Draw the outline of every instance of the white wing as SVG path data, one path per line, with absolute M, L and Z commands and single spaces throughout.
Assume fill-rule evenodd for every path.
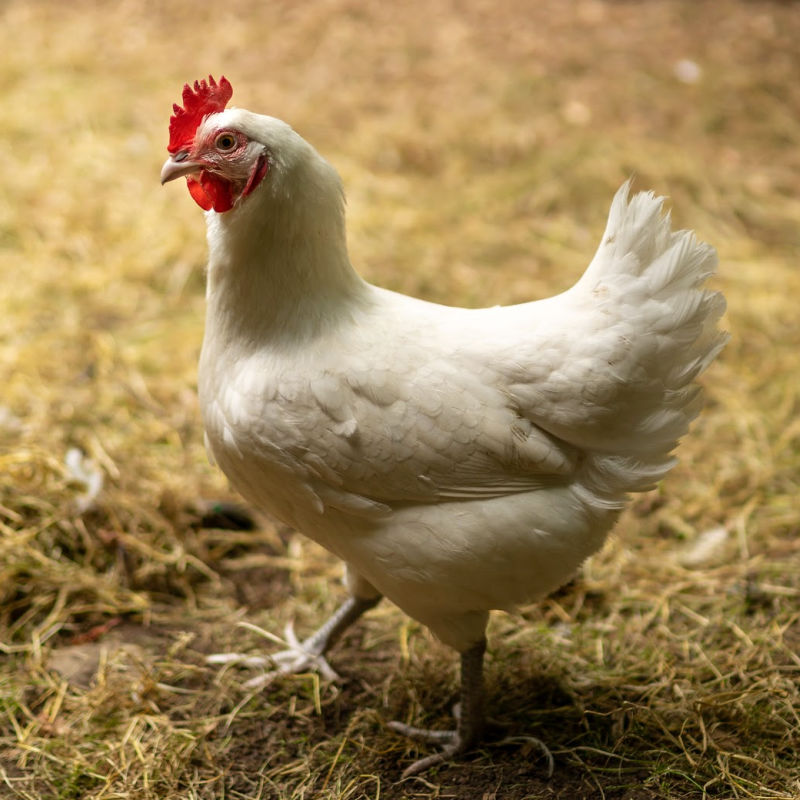
M 368 330 L 385 334 L 372 343 L 359 342 L 359 355 L 349 356 L 346 348 L 336 346 L 320 359 L 327 366 L 285 373 L 277 391 L 265 406 L 263 392 L 236 398 L 235 407 L 251 409 L 243 428 L 250 432 L 252 449 L 277 453 L 291 461 L 294 474 L 301 473 L 322 503 L 358 513 L 382 513 L 400 504 L 441 502 L 452 499 L 496 497 L 568 482 L 579 460 L 580 451 L 545 432 L 521 415 L 493 369 L 456 350 L 441 352 L 441 345 L 429 348 L 402 335 L 393 338 L 372 324 Z

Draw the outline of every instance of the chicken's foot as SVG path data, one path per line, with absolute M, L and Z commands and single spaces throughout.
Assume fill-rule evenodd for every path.
M 298 640 L 291 623 L 287 625 L 284 633 L 286 649 L 275 654 L 264 656 L 248 656 L 234 653 L 212 655 L 206 660 L 210 663 L 238 663 L 250 666 L 274 667 L 275 668 L 248 681 L 245 685 L 249 688 L 260 688 L 280 674 L 294 674 L 309 671 L 317 671 L 325 680 L 336 681 L 339 677 L 329 664 L 325 656 L 329 649 L 339 640 L 342 635 L 361 615 L 375 606 L 381 600 L 379 595 L 368 598 L 350 596 L 319 629 L 303 641 Z M 279 642 L 278 637 L 270 637 Z

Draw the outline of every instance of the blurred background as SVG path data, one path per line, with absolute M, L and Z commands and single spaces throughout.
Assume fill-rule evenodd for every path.
M 245 618 L 273 627 L 294 618 L 311 628 L 336 603 L 338 567 L 329 557 L 264 519 L 256 532 L 220 531 L 206 501 L 236 499 L 206 459 L 195 393 L 196 362 L 202 337 L 205 245 L 203 216 L 180 184 L 159 185 L 171 108 L 186 81 L 223 73 L 234 86 L 233 104 L 285 119 L 341 171 L 347 193 L 352 262 L 369 281 L 439 302 L 473 306 L 511 303 L 555 294 L 576 280 L 593 255 L 614 191 L 631 175 L 637 188 L 667 195 L 675 223 L 717 246 L 731 342 L 704 379 L 710 404 L 679 451 L 681 463 L 660 489 L 637 499 L 615 538 L 565 594 L 520 618 L 496 622 L 497 652 L 489 676 L 497 694 L 525 684 L 527 694 L 499 709 L 552 744 L 560 767 L 549 785 L 535 754 L 502 748 L 440 778 L 452 797 L 480 797 L 502 782 L 510 796 L 683 797 L 795 797 L 800 791 L 796 762 L 800 513 L 800 321 L 800 5 L 774 1 L 432 0 L 190 3 L 5 1 L 0 8 L 2 125 L 0 131 L 0 672 L 7 721 L 0 721 L 0 796 L 51 797 L 392 797 L 406 748 L 379 721 L 412 713 L 433 696 L 446 716 L 452 656 L 390 608 L 365 623 L 366 640 L 344 648 L 337 666 L 362 681 L 344 692 L 297 680 L 270 697 L 243 696 L 238 676 L 203 668 L 204 652 L 262 646 L 230 623 Z M 634 683 L 657 688 L 645 697 L 623 687 Z M 413 797 L 435 795 L 418 783 Z M 590 724 L 581 708 L 599 709 Z

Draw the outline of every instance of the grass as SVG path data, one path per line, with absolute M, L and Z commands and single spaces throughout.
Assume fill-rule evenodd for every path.
M 794 4 L 775 2 L 546 2 L 361 4 L 352 0 L 260 4 L 234 0 L 201 14 L 196 4 L 9 2 L 2 7 L 3 164 L 0 230 L 0 797 L 37 799 L 318 798 L 792 798 L 800 796 L 800 558 L 800 385 L 798 381 L 800 257 L 800 17 Z M 341 596 L 338 564 L 318 548 L 265 519 L 255 531 L 224 530 L 207 511 L 207 499 L 233 499 L 220 475 L 206 463 L 194 388 L 203 312 L 204 229 L 197 209 L 179 188 L 157 186 L 169 111 L 183 83 L 212 72 L 230 77 L 238 104 L 286 118 L 341 169 L 348 191 L 353 262 L 374 282 L 439 301 L 470 305 L 513 302 L 560 291 L 578 276 L 594 250 L 613 191 L 626 178 L 670 196 L 676 222 L 718 246 L 732 341 L 705 379 L 710 404 L 678 451 L 682 461 L 658 490 L 637 498 L 607 546 L 572 583 L 542 604 L 492 619 L 487 670 L 492 715 L 503 725 L 474 757 L 416 779 L 397 783 L 417 749 L 383 727 L 390 718 L 444 726 L 457 683 L 453 654 L 387 604 L 373 611 L 332 655 L 342 686 L 296 675 L 255 693 L 245 689 L 246 672 L 204 665 L 210 651 L 261 651 L 268 643 L 240 620 L 274 631 L 291 619 L 305 632 L 322 620 Z M 68 450 L 78 447 L 104 477 L 102 493 L 82 511 L 83 485 L 66 466 Z M 545 739 L 557 759 L 551 780 L 529 736 Z M 684 84 L 674 70 L 683 58 L 701 67 L 698 81 Z

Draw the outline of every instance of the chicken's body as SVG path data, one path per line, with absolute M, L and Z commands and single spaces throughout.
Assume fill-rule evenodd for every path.
M 473 310 L 439 306 L 370 286 L 353 271 L 346 251 L 342 187 L 335 170 L 285 124 L 233 108 L 210 115 L 199 126 L 196 141 L 219 140 L 220 131 L 234 131 L 268 155 L 266 178 L 250 195 L 246 189 L 226 214 L 209 211 L 208 315 L 200 368 L 200 397 L 210 453 L 247 500 L 309 536 L 347 562 L 351 592 L 367 606 L 382 594 L 463 654 L 482 649 L 488 612 L 539 598 L 568 580 L 582 561 L 602 544 L 630 492 L 650 488 L 672 465 L 670 453 L 700 407 L 695 379 L 724 344 L 714 325 L 725 307 L 721 296 L 700 287 L 715 265 L 714 251 L 686 232 L 672 233 L 657 198 L 643 193 L 628 201 L 626 185 L 616 196 L 599 253 L 577 285 L 556 297 L 515 306 Z M 185 157 L 173 159 L 170 173 L 188 174 Z
M 236 354 L 219 349 L 212 299 L 200 374 L 201 402 L 211 453 L 236 488 L 248 499 L 332 551 L 384 595 L 459 650 L 483 637 L 486 610 L 506 609 L 549 592 L 569 578 L 579 563 L 600 545 L 617 512 L 604 501 L 594 504 L 577 481 L 586 461 L 583 452 L 532 425 L 526 410 L 510 395 L 514 369 L 520 381 L 519 365 L 492 340 L 503 324 L 497 312 L 462 312 L 426 304 L 415 305 L 398 296 L 366 288 L 365 297 L 337 326 L 301 348 Z M 531 322 L 543 316 L 530 307 Z M 623 501 L 622 488 L 612 505 Z

